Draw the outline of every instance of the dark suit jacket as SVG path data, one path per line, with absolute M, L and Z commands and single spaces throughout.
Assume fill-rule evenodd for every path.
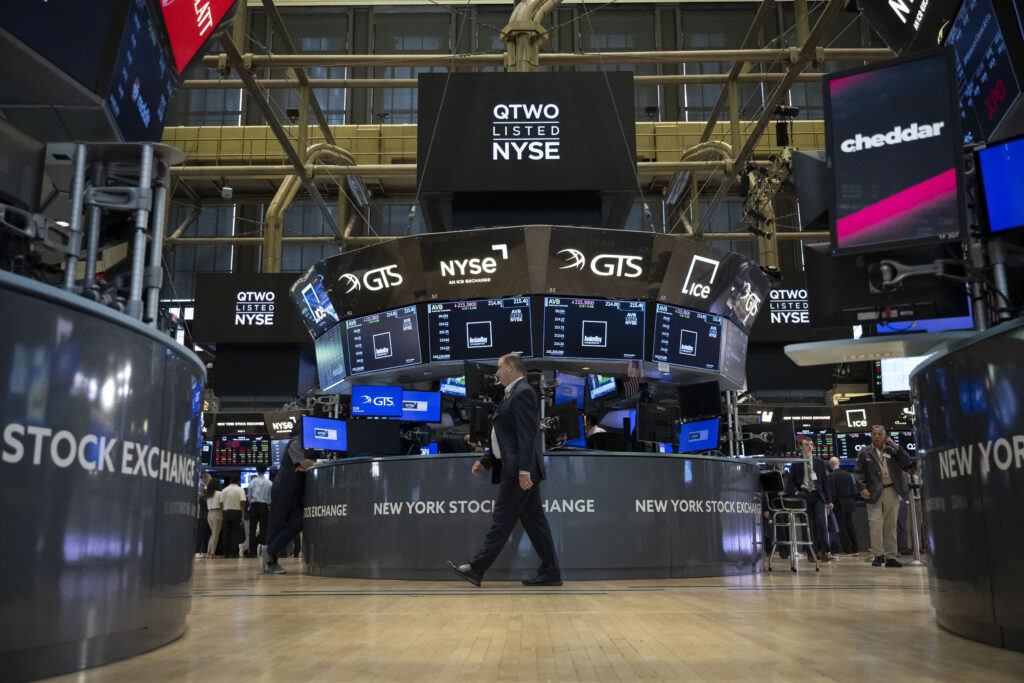
M 881 495 L 882 489 L 882 476 L 881 469 L 875 457 L 873 445 L 868 444 L 859 451 L 855 464 L 855 474 L 860 490 L 868 489 L 870 495 L 868 503 L 877 503 Z M 907 480 L 904 474 L 904 469 L 912 464 L 911 458 L 904 450 L 898 446 L 894 449 L 888 446 L 883 449 L 884 453 L 888 455 L 888 468 L 897 492 L 901 498 L 905 500 L 909 499 L 909 488 Z
M 830 473 L 828 481 L 830 492 L 832 496 L 832 502 L 836 505 L 849 505 L 860 499 L 859 491 L 855 477 L 852 473 L 840 469 L 836 469 Z
M 812 459 L 813 472 L 818 476 L 815 482 L 815 490 L 825 502 L 827 504 L 833 502 L 827 479 L 828 475 L 828 468 L 824 460 L 816 457 Z M 794 494 L 799 491 L 803 483 L 805 471 L 805 463 L 802 461 L 791 464 L 788 485 L 790 494 Z
M 538 483 L 545 478 L 542 460 L 543 452 L 538 397 L 524 378 L 516 383 L 498 406 L 493 417 L 493 426 L 501 458 L 495 459 L 492 452 L 485 455 L 479 462 L 492 471 L 492 483 L 499 483 L 503 477 L 518 480 L 519 471 L 529 471 L 533 482 Z

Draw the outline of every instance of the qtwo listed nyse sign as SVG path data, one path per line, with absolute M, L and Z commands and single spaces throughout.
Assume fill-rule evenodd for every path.
M 272 326 L 274 321 L 276 294 L 273 290 L 255 291 L 246 290 L 237 292 L 235 305 L 234 322 L 235 326 Z

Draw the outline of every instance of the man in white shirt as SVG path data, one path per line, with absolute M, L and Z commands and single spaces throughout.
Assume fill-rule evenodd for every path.
M 243 519 L 245 499 L 245 491 L 237 484 L 237 475 L 226 475 L 227 485 L 222 492 L 225 557 L 230 558 L 237 558 L 239 554 L 239 545 L 244 535 Z
M 272 484 L 265 475 L 266 471 L 266 466 L 257 466 L 257 476 L 251 479 L 248 490 L 248 499 L 250 504 L 249 521 L 249 543 L 245 557 L 257 557 L 256 549 L 258 544 L 262 546 L 266 544 Z M 256 534 L 257 525 L 260 530 Z
M 517 522 L 521 522 L 527 535 L 541 559 L 537 575 L 522 581 L 525 586 L 554 586 L 562 584 L 555 548 L 543 507 L 539 484 L 545 478 L 538 397 L 531 387 L 524 381 L 524 363 L 518 354 L 508 354 L 499 359 L 497 378 L 505 388 L 505 395 L 494 415 L 491 436 L 492 452 L 474 463 L 472 473 L 477 476 L 487 469 L 492 470 L 492 482 L 500 486 L 492 517 L 492 525 L 482 546 L 470 562 L 458 565 L 448 560 L 447 566 L 461 578 L 479 586 L 483 576 L 502 550 Z

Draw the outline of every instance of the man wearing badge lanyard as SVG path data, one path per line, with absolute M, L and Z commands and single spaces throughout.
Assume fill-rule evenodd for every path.
M 872 429 L 870 445 L 861 448 L 855 464 L 855 475 L 859 485 L 861 497 L 866 501 L 871 541 L 871 552 L 874 557 L 873 566 L 902 567 L 897 558 L 897 540 L 896 535 L 897 519 L 901 498 L 910 498 L 906 479 L 901 473 L 912 464 L 909 455 L 887 435 L 886 428 L 876 424 Z
M 830 490 L 827 481 L 827 467 L 822 459 L 813 457 L 815 442 L 811 436 L 803 435 L 799 442 L 799 449 L 805 461 L 793 463 L 790 468 L 789 485 L 792 493 L 806 501 L 813 547 L 820 561 L 832 561 L 837 559 L 830 554 L 826 521 L 827 512 L 833 508 Z

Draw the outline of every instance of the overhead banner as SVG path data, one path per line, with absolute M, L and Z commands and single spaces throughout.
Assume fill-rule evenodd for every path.
M 301 411 L 268 411 L 264 413 L 265 423 L 266 429 L 271 439 L 285 439 L 290 438 L 294 426 L 300 422 L 302 415 Z
M 898 54 L 912 52 L 933 47 L 939 43 L 940 33 L 953 17 L 962 0 L 857 0 L 857 6 L 864 17 L 892 50 Z
M 524 229 L 517 227 L 453 232 L 445 235 L 443 239 L 429 238 L 421 240 L 420 245 L 423 278 L 431 300 L 449 300 L 497 298 L 510 294 L 525 293 L 529 288 L 529 277 Z
M 602 295 L 615 299 L 643 299 L 647 297 L 650 272 L 652 240 L 649 234 L 612 230 L 586 230 L 552 227 L 546 256 L 547 266 L 543 291 L 565 295 L 591 296 L 596 291 L 595 286 L 598 282 Z
M 191 326 L 192 340 L 203 343 L 295 343 L 308 342 L 310 338 L 296 308 L 290 300 L 289 289 L 295 280 L 295 274 L 227 274 L 199 273 L 196 277 L 196 297 L 195 318 Z
M 420 301 L 427 296 L 421 276 L 422 268 L 419 252 L 419 237 L 410 237 L 339 254 L 324 261 L 325 282 L 331 299 L 341 318 L 346 318 L 371 312 L 381 311 Z
M 249 435 L 264 435 L 268 433 L 267 424 L 263 413 L 223 413 L 217 413 L 214 431 L 214 436 Z
M 742 261 L 740 256 L 732 252 L 723 252 L 714 248 L 691 240 L 679 239 L 675 244 L 657 295 L 657 301 L 696 310 L 700 310 L 722 315 L 726 312 L 726 300 Z
M 417 179 L 422 193 L 555 191 L 633 191 L 637 190 L 633 82 L 632 72 L 545 72 L 541 73 L 445 73 L 419 74 Z M 458 159 L 445 157 L 445 150 L 458 150 Z

